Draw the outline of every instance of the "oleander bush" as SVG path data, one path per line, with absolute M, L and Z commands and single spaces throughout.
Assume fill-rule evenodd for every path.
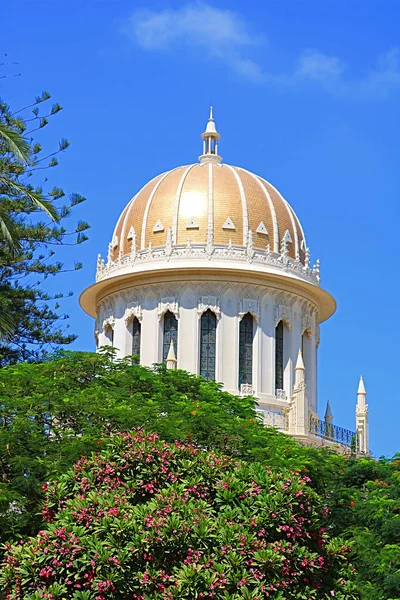
M 137 431 L 112 435 L 106 447 L 101 451 L 80 459 L 73 468 L 53 483 L 45 484 L 44 527 L 36 536 L 7 547 L 2 577 L 9 599 L 50 600 L 69 598 L 85 600 L 203 598 L 231 600 L 238 599 L 356 599 L 347 549 L 338 539 L 330 539 L 325 529 L 327 511 L 316 492 L 310 486 L 308 477 L 283 469 L 279 474 L 258 462 L 248 463 L 192 444 L 163 442 L 156 435 Z

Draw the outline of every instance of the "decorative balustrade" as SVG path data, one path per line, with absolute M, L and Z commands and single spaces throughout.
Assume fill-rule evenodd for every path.
M 357 450 L 357 436 L 356 432 L 348 430 L 323 420 L 316 418 L 311 415 L 310 420 L 310 434 L 323 438 L 349 448 L 354 446 L 354 450 Z
M 172 246 L 155 248 L 151 247 L 141 250 L 135 251 L 128 255 L 121 256 L 113 262 L 110 257 L 106 264 L 99 254 L 97 263 L 96 282 L 115 274 L 121 269 L 128 267 L 135 268 L 147 263 L 157 261 L 171 261 L 188 258 L 192 259 L 225 260 L 233 260 L 258 264 L 294 274 L 303 279 L 319 286 L 320 282 L 320 269 L 319 260 L 312 268 L 307 260 L 305 265 L 298 259 L 294 259 L 284 254 L 280 254 L 270 251 L 269 247 L 265 250 L 230 245 L 226 246 L 191 244 L 189 240 L 187 245 Z
M 280 400 L 284 400 L 287 401 L 287 396 L 285 391 L 281 389 L 276 389 L 276 398 Z

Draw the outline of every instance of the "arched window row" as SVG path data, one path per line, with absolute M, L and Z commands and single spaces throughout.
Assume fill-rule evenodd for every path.
M 217 330 L 218 318 L 214 311 L 208 309 L 201 314 L 199 330 L 200 337 L 199 344 L 199 373 L 205 380 L 215 380 L 216 376 L 217 344 Z M 253 369 L 254 341 L 256 325 L 256 321 L 252 313 L 248 312 L 241 319 L 239 323 L 238 358 L 238 382 L 240 391 L 242 385 L 253 385 Z M 285 360 L 284 353 L 284 332 L 285 326 L 282 319 L 275 328 L 275 390 L 284 390 L 284 383 Z M 166 362 L 172 339 L 176 357 L 178 354 L 178 320 L 172 311 L 166 311 L 163 317 L 162 331 L 163 335 L 162 344 L 162 361 Z M 132 317 L 127 324 L 131 337 L 131 354 L 140 358 L 141 354 L 141 323 L 137 317 Z M 110 324 L 106 324 L 103 331 L 108 344 L 112 346 L 114 342 L 114 330 Z M 305 346 L 308 341 L 306 331 L 302 337 L 302 345 L 303 355 L 306 360 L 307 354 Z

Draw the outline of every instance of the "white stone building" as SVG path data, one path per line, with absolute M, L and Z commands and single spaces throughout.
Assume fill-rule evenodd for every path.
M 211 111 L 206 130 L 203 134 L 203 152 L 197 163 L 175 168 L 152 179 L 131 200 L 123 211 L 114 230 L 106 262 L 98 256 L 96 282 L 82 293 L 80 300 L 82 308 L 96 319 L 96 338 L 98 347 L 109 344 L 116 348 L 120 357 L 136 354 L 144 366 L 165 361 L 170 368 L 180 368 L 223 383 L 224 389 L 234 394 L 256 396 L 266 424 L 275 426 L 310 444 L 338 443 L 342 448 L 354 444 L 355 434 L 334 426 L 329 408 L 324 422 L 318 417 L 317 394 L 317 356 L 321 323 L 333 314 L 336 306 L 334 298 L 320 287 L 320 268 L 318 260 L 312 265 L 305 235 L 296 214 L 277 189 L 264 179 L 244 169 L 224 164 L 218 153 L 219 135 Z M 361 380 L 357 405 L 357 445 L 360 452 L 368 453 L 368 407 L 365 400 L 365 390 Z

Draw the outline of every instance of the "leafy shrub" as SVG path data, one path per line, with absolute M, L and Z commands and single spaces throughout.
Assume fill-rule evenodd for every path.
M 326 514 L 315 491 L 308 485 L 309 479 L 288 471 L 278 474 L 258 463 L 249 464 L 221 454 L 178 442 L 171 444 L 160 441 L 156 435 L 137 432 L 114 435 L 105 450 L 88 458 L 82 457 L 72 469 L 53 484 L 45 485 L 46 499 L 42 514 L 48 525 L 36 537 L 8 548 L 3 569 L 3 581 L 10 600 L 23 598 L 32 600 L 66 598 L 89 600 L 136 599 L 211 598 L 228 600 L 257 598 L 292 599 L 354 598 L 346 549 L 336 540 L 329 541 L 323 525 Z

